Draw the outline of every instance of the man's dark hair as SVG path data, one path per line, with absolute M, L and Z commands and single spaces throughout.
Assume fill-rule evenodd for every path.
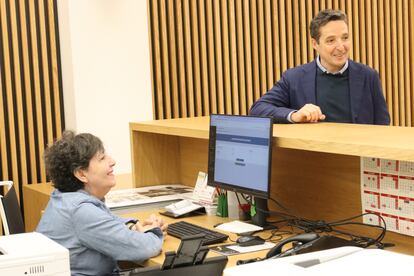
M 53 184 L 55 188 L 62 192 L 74 192 L 84 187 L 84 184 L 79 179 L 75 177 L 74 172 L 78 169 L 87 169 L 90 161 L 98 152 L 104 152 L 103 144 L 99 138 L 89 133 L 83 133 L 76 135 L 71 131 L 66 131 L 62 134 L 62 138 L 46 149 L 44 155 L 44 159 L 46 168 L 46 172 Z
M 319 12 L 312 20 L 310 24 L 310 33 L 311 37 L 317 41 L 317 43 L 319 43 L 320 35 L 320 28 L 332 21 L 344 21 L 347 25 L 348 23 L 347 17 L 346 15 L 343 11 L 337 10 L 326 9 Z

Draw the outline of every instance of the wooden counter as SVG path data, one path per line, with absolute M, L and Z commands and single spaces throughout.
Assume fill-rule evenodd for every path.
M 360 156 L 365 156 L 414 161 L 414 128 L 343 124 L 318 123 L 316 124 L 302 124 L 274 125 L 271 196 L 286 207 L 291 214 L 310 219 L 332 221 L 346 218 L 361 214 L 360 173 Z M 193 187 L 199 171 L 207 172 L 209 117 L 177 119 L 143 122 L 139 123 L 130 123 L 132 166 L 132 180 L 126 181 L 117 179 L 120 187 L 138 187 L 152 185 L 181 183 Z M 30 232 L 34 230 L 48 201 L 52 187 L 48 184 L 31 184 L 23 187 L 26 229 Z M 397 244 L 393 250 L 414 255 L 414 238 L 399 234 L 388 232 L 385 240 Z M 354 231 L 373 237 L 378 233 L 359 228 Z M 271 210 L 280 211 L 274 202 L 269 203 Z
M 300 217 L 317 220 L 333 221 L 355 216 L 362 213 L 360 186 L 360 156 L 374 157 L 410 161 L 414 161 L 414 128 L 347 124 L 318 123 L 314 124 L 274 124 L 271 196 L 287 208 L 289 212 Z M 163 120 L 134 123 L 130 123 L 132 166 L 133 181 L 136 187 L 152 185 L 180 183 L 185 185 L 194 186 L 198 171 L 207 172 L 209 117 L 192 118 Z M 386 241 L 398 244 L 397 251 L 414 254 L 414 238 L 390 232 L 386 236 Z M 377 233 L 371 230 L 359 228 L 355 232 L 374 237 Z M 269 201 L 270 209 L 280 211 L 277 205 Z
M 350 124 L 324 123 L 315 123 L 311 124 L 274 124 L 273 134 L 275 146 L 282 148 L 304 150 L 329 153 L 359 156 L 370 156 L 391 159 L 410 161 L 414 161 L 414 144 L 411 139 L 414 139 L 414 128 Z M 135 123 L 130 123 L 131 137 L 136 132 L 142 132 L 192 138 L 208 139 L 209 131 L 209 117 L 194 117 L 181 119 L 159 120 Z M 135 156 L 133 150 L 131 155 Z

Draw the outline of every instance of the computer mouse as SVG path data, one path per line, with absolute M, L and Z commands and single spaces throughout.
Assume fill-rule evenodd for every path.
M 260 245 L 264 243 L 266 241 L 261 238 L 257 236 L 242 236 L 238 238 L 236 242 L 237 242 L 238 245 L 244 247 L 256 245 Z

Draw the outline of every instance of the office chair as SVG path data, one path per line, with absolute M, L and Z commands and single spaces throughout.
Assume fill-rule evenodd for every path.
M 8 186 L 8 192 L 3 196 L 0 195 L 0 215 L 3 225 L 5 235 L 15 234 L 20 233 L 25 233 L 25 228 L 22 215 L 18 201 L 17 195 L 13 185 L 13 181 L 0 181 L 0 186 Z

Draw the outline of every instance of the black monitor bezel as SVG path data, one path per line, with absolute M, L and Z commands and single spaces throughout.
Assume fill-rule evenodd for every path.
M 251 195 L 257 197 L 265 199 L 269 199 L 270 197 L 271 180 L 272 170 L 272 155 L 273 133 L 273 122 L 271 117 L 253 116 L 237 115 L 210 114 L 209 135 L 209 141 L 208 164 L 208 185 L 220 188 L 227 190 Z M 268 163 L 268 176 L 267 191 L 264 191 L 242 187 L 227 183 L 219 182 L 214 181 L 215 155 L 215 133 L 212 129 L 212 116 L 235 117 L 258 118 L 265 119 L 269 119 L 269 140 Z

